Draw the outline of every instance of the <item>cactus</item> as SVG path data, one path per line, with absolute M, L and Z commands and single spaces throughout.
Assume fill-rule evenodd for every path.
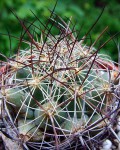
M 24 50 L 19 50 L 15 56 L 8 58 L 7 67 L 1 69 L 2 73 L 1 92 L 2 98 L 4 105 L 4 111 L 7 112 L 6 117 L 9 120 L 16 126 L 11 129 L 16 127 L 18 140 L 22 141 L 23 147 L 25 143 L 27 147 L 37 149 L 55 149 L 59 150 L 66 149 L 74 149 L 81 148 L 91 149 L 94 147 L 98 148 L 99 144 L 96 143 L 95 140 L 105 136 L 103 133 L 113 128 L 114 124 L 112 120 L 115 116 L 118 104 L 115 105 L 118 98 L 116 94 L 118 83 L 119 72 L 118 69 L 114 63 L 108 56 L 97 53 L 102 47 L 95 49 L 94 46 L 97 41 L 101 36 L 90 46 L 88 48 L 84 42 L 87 36 L 87 34 L 80 42 L 76 39 L 69 27 L 69 24 L 64 23 L 59 26 L 60 35 L 54 36 L 50 32 L 42 34 L 39 42 L 35 40 L 27 27 L 21 23 L 26 32 L 29 36 L 30 40 L 26 49 Z M 50 19 L 54 24 L 59 25 L 54 19 Z M 111 38 L 102 45 L 105 45 Z

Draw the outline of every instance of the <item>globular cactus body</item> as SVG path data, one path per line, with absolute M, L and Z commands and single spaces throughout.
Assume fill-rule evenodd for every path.
M 106 61 L 93 46 L 87 47 L 81 42 L 84 40 L 78 41 L 76 40 L 72 33 L 63 32 L 62 30 L 70 30 L 68 27 L 65 29 L 61 27 L 61 35 L 53 37 L 48 34 L 44 43 L 42 38 L 40 42 L 36 42 L 32 38 L 32 42 L 26 50 L 20 50 L 8 63 L 10 67 L 2 78 L 2 84 L 1 91 L 2 97 L 5 102 L 6 106 L 11 105 L 8 109 L 10 115 L 12 115 L 11 110 L 12 107 L 14 108 L 14 117 L 12 117 L 13 121 L 17 127 L 20 138 L 30 146 L 29 141 L 34 143 L 32 147 L 40 149 L 70 149 L 80 147 L 91 147 L 92 142 L 95 148 L 96 143 L 93 141 L 101 135 L 111 121 L 110 112 L 112 112 L 115 101 L 115 82 L 118 86 L 118 76 L 118 71 L 112 61 L 106 57 Z M 107 62 L 109 62 L 109 67 L 107 67 Z M 110 66 L 113 69 L 109 69 Z

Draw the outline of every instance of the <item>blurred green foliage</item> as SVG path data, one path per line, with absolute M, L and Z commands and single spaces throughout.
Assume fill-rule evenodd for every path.
M 90 33 L 90 36 L 93 42 L 98 36 L 99 36 L 103 29 L 107 26 L 109 27 L 108 32 L 106 32 L 98 42 L 97 41 L 96 47 L 107 40 L 110 36 L 120 31 L 120 2 L 116 0 L 106 1 L 108 0 L 86 0 L 82 1 L 74 0 L 58 0 L 58 1 L 57 5 L 55 9 L 55 13 L 57 14 L 67 22 L 72 15 L 72 19 L 73 27 L 75 23 L 76 25 L 76 30 L 81 30 L 79 35 L 79 39 L 83 37 L 84 35 L 94 23 L 97 18 L 100 14 L 105 4 L 106 6 L 102 16 L 98 22 Z M 11 11 L 12 8 L 17 15 L 17 16 L 23 20 L 28 20 L 26 21 L 32 22 L 35 18 L 35 17 L 31 11 L 32 10 L 41 21 L 44 24 L 46 24 L 46 20 L 50 15 L 50 11 L 48 10 L 52 10 L 57 0 L 6 0 L 1 0 L 0 3 L 0 33 L 7 34 L 9 34 L 8 33 L 17 37 L 20 37 L 22 29 L 22 28 L 19 22 L 16 18 Z M 0 52 L 8 56 L 13 53 L 17 52 L 17 47 L 18 41 L 14 38 L 10 38 L 10 36 L 7 36 L 0 34 Z M 117 47 L 114 41 L 118 43 L 117 38 L 119 37 L 117 37 L 102 48 L 101 52 L 105 53 L 110 54 L 115 61 L 117 61 L 117 56 L 118 58 L 117 51 L 118 53 Z M 35 24 L 39 27 L 41 27 L 39 22 L 38 20 Z M 40 34 L 40 31 L 38 30 L 38 34 Z M 56 31 L 53 32 L 56 33 Z M 81 28 L 82 25 L 82 30 Z M 11 51 L 10 49 L 11 46 Z

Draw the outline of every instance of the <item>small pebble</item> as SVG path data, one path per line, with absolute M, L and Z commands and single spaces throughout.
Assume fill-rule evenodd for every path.
M 120 124 L 120 116 L 117 117 L 118 124 Z
M 120 130 L 120 125 L 118 124 L 117 123 L 116 128 L 119 132 Z
M 1 112 L 2 100 L 0 98 L 0 119 L 2 115 L 1 113 L 3 112 Z
M 118 116 L 117 121 L 116 129 L 119 131 L 120 131 L 120 116 Z
M 117 133 L 119 140 L 120 138 L 120 132 L 119 130 L 118 135 Z
M 106 150 L 110 150 L 112 146 L 112 142 L 108 139 L 106 139 L 103 143 L 103 149 Z

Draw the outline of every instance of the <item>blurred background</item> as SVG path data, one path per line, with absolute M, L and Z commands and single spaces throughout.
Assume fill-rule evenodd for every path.
M 79 31 L 80 29 L 79 39 L 83 37 L 84 35 L 94 23 L 102 11 L 103 7 L 106 6 L 104 11 L 100 19 L 92 30 L 89 35 L 93 42 L 98 36 L 99 36 L 103 29 L 107 26 L 109 27 L 107 31 L 97 43 L 95 46 L 96 47 L 107 40 L 111 36 L 119 32 L 120 30 L 120 1 L 118 0 L 85 0 L 84 1 L 80 0 L 58 0 L 58 1 L 57 5 L 55 9 L 55 13 L 65 20 L 65 22 L 68 22 L 70 17 L 72 16 L 72 23 L 73 27 L 75 24 L 75 29 Z M 46 25 L 47 19 L 50 15 L 50 10 L 52 10 L 53 9 L 56 2 L 56 0 L 0 0 L 0 53 L 4 54 L 7 56 L 9 56 L 16 52 L 18 48 L 18 41 L 10 36 L 11 35 L 18 37 L 20 37 L 22 30 L 22 28 L 19 22 L 11 11 L 12 8 L 14 11 L 20 19 L 25 20 L 29 23 L 30 22 L 32 22 L 35 18 L 34 14 L 30 11 L 32 10 L 44 25 L 45 23 Z M 117 61 L 118 57 L 118 50 L 117 45 L 120 41 L 119 39 L 119 35 L 118 35 L 106 45 L 104 46 L 100 52 L 103 53 L 109 54 L 112 58 L 113 60 Z M 41 22 L 37 21 L 35 22 L 38 27 L 41 27 L 40 23 Z M 56 29 L 54 29 L 53 33 L 55 34 L 57 33 Z M 40 34 L 40 30 L 35 31 L 39 34 Z

